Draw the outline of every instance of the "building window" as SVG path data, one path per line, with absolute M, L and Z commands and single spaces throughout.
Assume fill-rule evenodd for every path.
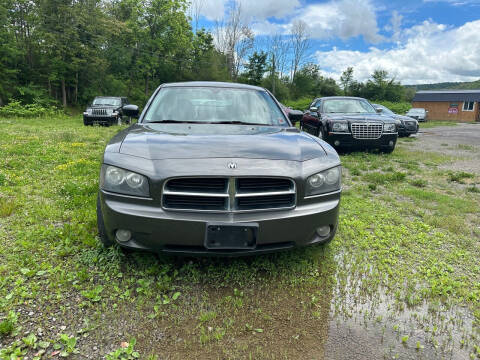
M 474 103 L 473 101 L 471 102 L 464 102 L 463 107 L 463 111 L 473 111 L 474 109 Z

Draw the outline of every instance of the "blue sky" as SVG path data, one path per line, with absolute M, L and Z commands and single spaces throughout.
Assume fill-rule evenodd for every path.
M 346 67 L 352 66 L 357 79 L 363 81 L 376 69 L 384 69 L 405 84 L 451 81 L 471 81 L 480 79 L 480 0 L 401 0 L 392 1 L 370 0 L 327 0 L 323 1 L 301 0 L 235 0 L 240 3 L 244 18 L 255 33 L 257 48 L 261 49 L 262 45 L 271 35 L 282 34 L 287 42 L 290 28 L 293 21 L 304 21 L 308 26 L 311 39 L 307 61 L 317 63 L 325 75 L 337 78 Z M 213 28 L 215 21 L 224 19 L 233 0 L 194 0 L 199 6 L 201 17 L 200 24 L 208 28 Z

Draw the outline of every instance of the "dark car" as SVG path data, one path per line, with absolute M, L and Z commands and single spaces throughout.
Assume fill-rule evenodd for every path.
M 269 252 L 314 244 L 322 244 L 332 240 L 337 228 L 341 188 L 341 169 L 339 157 L 333 148 L 323 141 L 293 127 L 292 122 L 299 121 L 304 113 L 292 110 L 288 118 L 274 97 L 263 88 L 240 84 L 209 82 L 168 83 L 160 86 L 150 98 L 137 123 L 117 134 L 106 147 L 101 168 L 97 213 L 99 236 L 104 245 L 117 243 L 126 248 L 150 250 L 178 254 L 215 255 L 230 256 Z M 127 114 L 134 116 L 136 112 L 129 108 Z
M 394 150 L 398 135 L 396 122 L 393 118 L 378 114 L 376 110 L 366 99 L 354 97 L 324 97 L 313 100 L 309 110 L 305 112 L 301 124 L 301 129 L 313 135 L 320 137 L 328 143 L 336 148 L 372 148 L 379 149 L 384 152 L 389 153 Z
M 83 114 L 83 120 L 85 126 L 96 124 L 107 126 L 118 124 L 120 125 L 123 122 L 130 123 L 130 117 L 124 115 L 123 107 L 128 104 L 128 99 L 125 97 L 97 96 L 87 108 Z
M 399 121 L 398 126 L 398 133 L 399 137 L 407 137 L 418 132 L 419 125 L 417 120 L 407 116 L 397 114 L 392 111 L 388 108 L 382 105 L 378 104 L 372 104 L 376 109 L 380 109 L 380 113 L 393 118 Z

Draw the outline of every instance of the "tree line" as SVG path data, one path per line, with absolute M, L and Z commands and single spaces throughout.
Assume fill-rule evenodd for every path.
M 306 24 L 300 20 L 294 23 L 289 35 L 278 34 L 257 39 L 244 16 L 239 2 L 232 2 L 224 19 L 208 31 L 198 26 L 203 0 L 49 0 L 2 0 L 0 8 L 0 106 L 13 99 L 27 103 L 60 104 L 64 107 L 87 104 L 96 95 L 128 96 L 132 101 L 142 105 L 158 85 L 165 82 L 203 80 L 243 82 L 268 88 L 281 100 L 309 97 L 347 94 L 381 100 L 398 101 L 408 99 L 408 91 L 384 71 L 376 70 L 371 79 L 363 83 L 354 80 L 352 68 L 346 69 L 338 84 L 334 79 L 322 76 L 318 66 L 308 61 L 308 52 L 311 42 Z

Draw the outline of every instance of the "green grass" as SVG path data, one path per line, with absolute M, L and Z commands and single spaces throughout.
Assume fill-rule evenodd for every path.
M 453 121 L 443 121 L 433 120 L 429 120 L 426 122 L 420 122 L 419 124 L 419 128 L 422 129 L 432 128 L 442 126 L 454 126 L 458 125 L 458 123 Z
M 452 173 L 472 182 L 468 189 L 438 167 L 454 160 L 441 154 L 411 151 L 403 140 L 391 155 L 359 152 L 341 156 L 345 171 L 339 228 L 336 238 L 331 244 L 258 257 L 234 259 L 201 259 L 179 258 L 143 253 L 126 254 L 117 248 L 103 249 L 97 241 L 95 205 L 102 152 L 108 140 L 119 128 L 83 127 L 80 117 L 52 119 L 0 119 L 0 303 L 1 358 L 18 354 L 33 356 L 44 345 L 48 356 L 56 346 L 68 356 L 90 354 L 92 358 L 124 358 L 138 352 L 140 357 L 209 358 L 299 358 L 310 343 L 321 349 L 327 336 L 330 315 L 340 319 L 368 315 L 352 308 L 351 303 L 371 303 L 368 313 L 383 328 L 400 317 L 402 309 L 410 308 L 421 313 L 422 304 L 428 304 L 429 313 L 408 321 L 420 330 L 435 325 L 444 330 L 433 340 L 426 336 L 420 340 L 425 351 L 436 341 L 449 340 L 448 326 L 466 338 L 465 347 L 471 353 L 478 344 L 478 335 L 458 322 L 456 313 L 448 317 L 440 310 L 460 305 L 480 319 L 480 266 L 478 202 L 478 179 Z M 420 339 L 411 334 L 407 341 L 385 339 L 385 347 L 392 346 L 400 352 Z M 387 310 L 380 310 L 379 299 L 388 298 Z M 27 338 L 27 331 L 37 336 Z

